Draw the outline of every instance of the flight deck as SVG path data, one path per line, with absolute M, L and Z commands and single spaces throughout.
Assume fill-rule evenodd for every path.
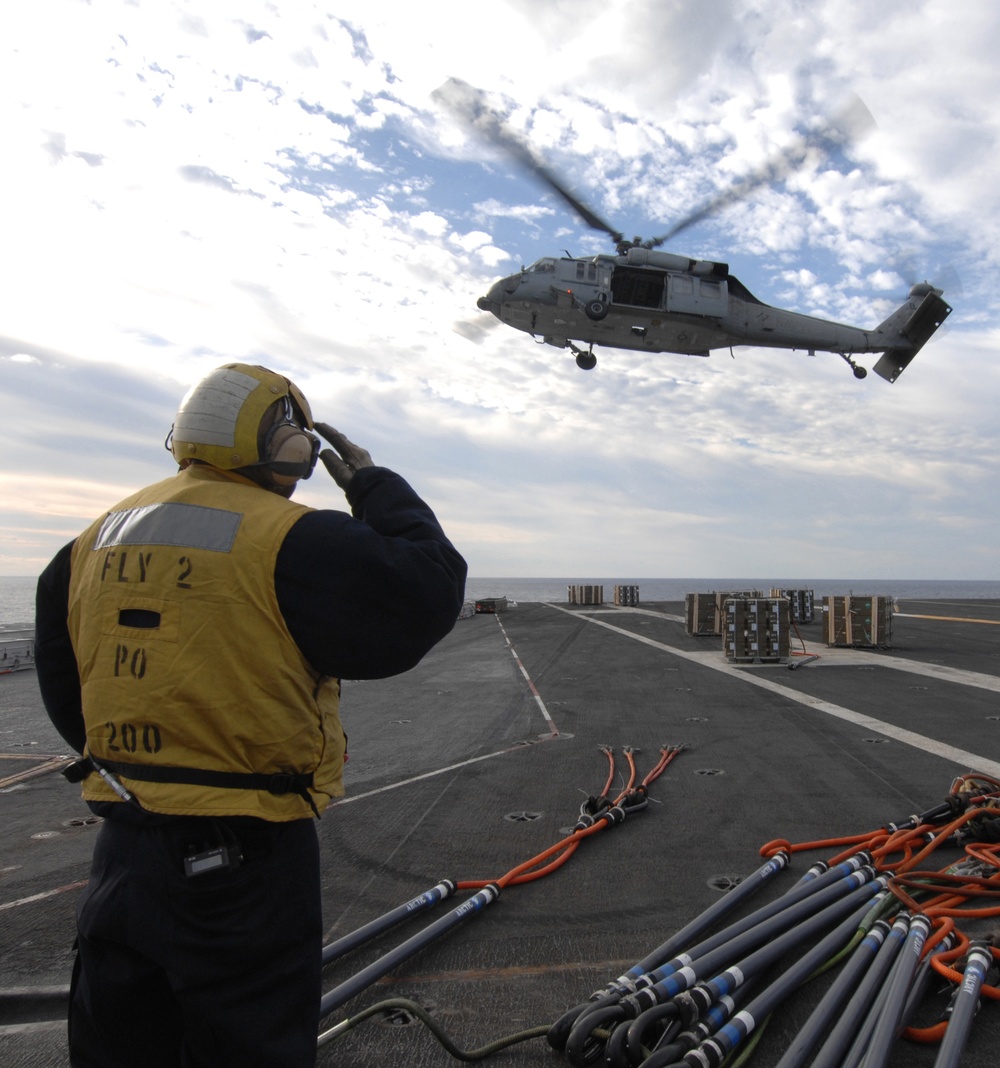
M 687 940 L 695 944 L 770 905 L 776 910 L 811 867 L 880 841 L 914 815 L 935 811 L 941 827 L 958 811 L 951 786 L 968 771 L 1000 782 L 1000 600 L 899 601 L 888 648 L 829 647 L 821 618 L 797 624 L 790 656 L 774 662 L 733 662 L 718 636 L 689 633 L 683 602 L 657 602 L 625 607 L 534 602 L 464 618 L 415 670 L 391 680 L 343 682 L 342 714 L 349 741 L 345 796 L 319 822 L 327 948 L 318 1066 L 435 1068 L 460 1063 L 443 1042 L 471 1052 L 518 1034 L 527 1038 L 484 1055 L 484 1063 L 515 1068 L 572 1063 L 573 1051 L 553 1048 L 543 1033 L 708 913 L 720 917 Z M 4 713 L 0 737 L 0 1063 L 11 1068 L 38 1068 L 66 1064 L 65 1003 L 72 958 L 75 901 L 85 881 L 98 823 L 58 771 L 67 750 L 44 716 L 33 671 L 0 678 Z M 732 1036 L 752 1018 L 752 1029 L 737 1044 L 753 1065 L 776 1066 L 802 1037 L 844 963 L 794 979 L 807 953 L 828 964 L 833 952 L 818 943 L 855 916 L 853 909 L 784 950 L 778 940 L 805 928 L 784 919 L 728 963 L 746 965 L 751 981 L 737 993 Z M 890 1035 L 883 1063 L 893 1068 L 935 1066 L 940 1046 L 932 1039 L 956 983 L 928 969 L 905 1037 Z M 972 1021 L 961 1065 L 993 1068 L 1000 1043 L 1000 1004 L 988 995 Z M 913 868 L 933 872 L 966 860 L 965 848 L 951 837 Z M 995 937 L 1000 918 L 966 914 L 954 926 L 974 941 Z M 875 878 L 924 847 L 909 838 L 899 854 L 877 858 Z M 769 1006 L 764 995 L 788 980 L 788 993 Z M 592 1050 L 611 1040 L 598 1029 L 581 1048 Z M 964 899 L 968 908 L 1000 904 L 986 895 Z M 994 965 L 984 976 L 988 988 L 1000 987 Z M 779 852 L 784 857 L 766 877 L 758 874 Z M 797 1064 L 812 1064 L 825 1037 Z M 872 989 L 891 1002 L 888 981 Z M 368 940 L 354 934 L 370 924 L 377 928 Z

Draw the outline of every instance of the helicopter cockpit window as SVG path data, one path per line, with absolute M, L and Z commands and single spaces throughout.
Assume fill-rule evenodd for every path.
M 554 272 L 556 263 L 555 259 L 546 257 L 538 260 L 528 268 L 528 272 Z

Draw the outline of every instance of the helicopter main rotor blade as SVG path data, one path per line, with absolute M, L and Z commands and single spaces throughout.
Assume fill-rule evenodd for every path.
M 854 97 L 849 104 L 830 120 L 812 132 L 796 140 L 764 165 L 734 185 L 718 193 L 682 219 L 663 235 L 643 243 L 648 248 L 658 247 L 695 224 L 750 196 L 760 187 L 781 181 L 804 164 L 811 151 L 819 151 L 823 156 L 846 144 L 860 139 L 874 127 L 874 119 L 860 98 Z
M 481 91 L 456 78 L 450 78 L 432 94 L 432 98 L 442 104 L 477 135 L 502 150 L 545 182 L 591 228 L 607 233 L 616 242 L 622 241 L 623 236 L 578 199 L 548 168 L 535 154 L 528 144 L 506 126 L 501 117 L 489 107 Z

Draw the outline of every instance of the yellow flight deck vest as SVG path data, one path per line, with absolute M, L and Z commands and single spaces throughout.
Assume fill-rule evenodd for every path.
M 293 641 L 279 609 L 273 582 L 276 556 L 288 529 L 309 509 L 263 489 L 242 476 L 201 465 L 195 465 L 126 499 L 77 538 L 72 553 L 68 624 L 80 673 L 87 740 L 85 755 L 108 772 L 147 810 L 165 814 L 207 816 L 249 815 L 277 822 L 309 817 L 343 792 L 344 737 L 339 718 L 339 680 L 315 673 Z M 97 773 L 84 778 L 83 797 L 91 801 L 122 800 Z

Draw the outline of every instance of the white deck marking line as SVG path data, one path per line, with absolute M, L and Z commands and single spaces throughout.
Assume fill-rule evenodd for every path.
M 973 623 L 991 625 L 1000 625 L 1000 620 L 994 620 L 978 618 L 929 615 L 910 613 L 894 612 L 893 615 L 908 618 L 912 618 L 928 620 L 937 620 L 954 622 Z
M 5 911 L 31 903 L 47 899 L 65 892 L 79 889 L 87 885 L 87 880 L 72 883 L 47 891 L 39 893 L 20 899 L 0 904 L 0 911 Z
M 552 734 L 559 736 L 559 732 L 533 682 L 516 652 L 498 615 L 496 617 L 505 641 L 517 665 L 528 684 L 530 690 Z
M 878 661 L 878 666 L 886 667 L 911 673 L 940 679 L 947 682 L 1000 692 L 1000 677 L 982 673 L 963 670 L 935 664 L 926 664 L 911 660 L 886 658 Z
M 478 756 L 396 782 L 359 794 L 343 797 L 332 801 L 329 807 L 332 808 L 373 796 L 414 783 L 441 775 L 481 761 L 491 759 L 526 748 L 536 743 L 526 741 L 505 749 Z M 554 735 L 541 737 L 538 742 L 553 740 L 562 736 Z
M 497 620 L 505 641 L 533 696 L 550 730 L 550 734 L 541 736 L 536 742 L 523 742 L 505 749 L 478 756 L 415 776 L 363 793 L 337 799 L 328 806 L 332 808 L 370 797 L 417 782 L 438 776 L 484 760 L 491 759 L 525 748 L 538 742 L 561 739 L 561 736 L 534 684 L 513 647 L 498 615 Z
M 933 755 L 950 760 L 971 770 L 994 776 L 1000 776 L 1000 763 L 856 712 L 838 705 L 808 696 L 755 674 L 735 667 L 718 659 L 716 654 L 693 653 L 673 647 L 581 613 L 571 611 L 556 604 L 545 602 L 549 607 L 594 624 L 657 649 L 724 673 L 813 709 L 841 719 L 904 743 Z M 913 670 L 899 661 L 882 660 L 878 665 Z M 956 676 L 966 674 L 955 671 Z M 949 681 L 961 681 L 958 677 Z
M 0 1037 L 23 1035 L 55 1031 L 65 1032 L 67 1025 L 66 1019 L 61 1020 L 33 1022 L 31 1023 L 0 1025 Z

